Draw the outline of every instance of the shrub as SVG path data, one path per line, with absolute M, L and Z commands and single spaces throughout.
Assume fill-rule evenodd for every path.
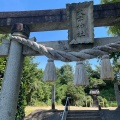
M 118 106 L 116 101 L 109 101 L 108 103 L 110 107 L 117 107 Z
M 107 100 L 106 99 L 101 97 L 102 96 L 98 96 L 98 100 L 101 107 L 108 107 L 109 106 Z

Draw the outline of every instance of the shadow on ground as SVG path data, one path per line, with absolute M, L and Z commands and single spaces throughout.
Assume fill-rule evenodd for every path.
M 62 112 L 64 111 L 60 110 L 35 110 L 35 111 L 27 116 L 26 116 L 24 120 L 60 120 L 62 116 Z
M 102 115 L 104 116 L 105 120 L 120 120 L 120 108 L 115 109 L 117 110 L 113 110 L 105 109 L 100 112 L 104 113 Z

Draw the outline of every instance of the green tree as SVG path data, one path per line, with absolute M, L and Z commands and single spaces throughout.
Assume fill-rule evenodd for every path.
M 25 57 L 24 61 L 24 65 L 21 81 L 19 95 L 17 109 L 16 116 L 16 120 L 23 120 L 25 116 L 25 107 L 27 104 L 28 106 L 31 101 L 31 98 L 32 94 L 34 91 L 36 87 L 34 83 L 35 83 L 35 81 L 42 78 L 42 72 L 43 74 L 42 70 L 38 70 L 37 67 L 38 64 L 33 62 L 33 57 Z
M 9 41 L 9 34 L 0 34 L 0 43 L 2 43 L 2 39 L 8 39 Z
M 106 83 L 102 80 L 100 78 L 100 72 L 99 68 L 100 70 L 99 65 L 98 67 L 97 65 L 95 70 L 93 70 L 89 62 L 87 60 L 86 63 L 86 69 L 88 74 L 89 84 L 89 85 L 85 87 L 85 91 L 88 95 L 90 90 L 90 89 L 96 87 L 97 86 L 100 90 L 105 87 Z
M 73 70 L 71 65 L 67 64 L 64 65 L 60 68 L 58 72 L 59 72 L 58 81 L 61 85 L 66 84 L 71 84 L 72 81 L 73 83 Z
M 86 100 L 85 95 L 84 88 L 80 86 L 75 86 L 72 84 L 70 85 L 68 85 L 67 88 L 66 96 L 70 97 L 71 102 L 70 103 L 71 105 L 84 106 L 85 104 L 85 98 Z
M 7 58 L 6 57 L 2 57 L 1 59 L 0 57 L 0 89 L 1 91 L 2 82 L 4 74 L 6 64 Z
M 49 83 L 45 83 L 37 80 L 35 83 L 36 83 L 36 88 L 31 97 L 31 100 L 30 105 L 50 105 L 51 103 L 51 85 Z
M 80 86 L 74 86 L 73 82 L 73 78 L 74 78 L 72 66 L 68 65 L 70 64 L 66 64 L 64 65 L 59 69 L 57 69 L 57 72 L 58 78 L 56 82 L 57 91 L 56 98 L 57 96 L 57 100 L 60 104 L 60 101 L 64 106 L 66 98 L 67 97 L 71 97 L 71 105 L 79 105 L 83 106 L 84 104 L 84 99 L 82 98 L 85 98 L 84 88 Z
M 64 65 L 60 68 L 58 69 L 57 67 L 57 74 L 56 89 L 56 102 L 60 104 L 63 103 L 61 104 L 65 104 L 66 94 L 67 90 L 67 86 L 71 84 L 73 84 L 73 70 L 71 65 L 67 64 Z
M 7 57 L 0 57 L 0 89 L 1 91 L 2 81 L 4 76 L 5 66 L 6 68 Z M 0 45 L 2 43 L 2 39 L 4 39 L 8 38 L 8 34 L 0 34 Z

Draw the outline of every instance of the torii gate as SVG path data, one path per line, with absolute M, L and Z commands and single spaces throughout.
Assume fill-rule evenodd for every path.
M 0 34 L 6 33 L 12 33 L 11 42 L 4 40 L 0 46 L 0 57 L 8 56 L 7 67 L 4 76 L 4 80 L 2 86 L 1 96 L 0 101 L 0 120 L 14 120 L 15 118 L 16 109 L 19 90 L 21 73 L 23 65 L 24 56 L 41 55 L 45 55 L 51 57 L 47 52 L 51 52 L 52 56 L 52 59 L 58 60 L 69 61 L 75 61 L 93 58 L 99 55 L 104 54 L 108 51 L 108 53 L 114 51 L 119 51 L 119 49 L 111 48 L 114 46 L 120 47 L 119 45 L 120 41 L 120 37 L 100 38 L 93 39 L 93 27 L 104 26 L 109 26 L 116 25 L 120 20 L 120 3 L 107 4 L 103 5 L 96 5 L 92 6 L 93 2 L 86 2 L 82 4 L 75 4 L 67 5 L 67 13 L 66 9 L 48 10 L 33 11 L 11 12 L 0 12 Z M 64 29 L 69 29 L 69 40 L 64 41 L 46 42 L 41 42 L 37 44 L 29 40 L 29 33 L 35 31 L 59 30 Z M 97 48 L 99 54 L 92 55 L 94 54 L 90 50 L 90 48 Z M 86 53 L 89 54 L 84 56 L 86 57 L 81 57 L 81 51 L 84 55 Z M 89 30 L 89 33 L 86 34 L 85 29 Z M 104 51 L 101 54 L 99 51 L 100 49 Z M 84 17 L 80 15 L 86 15 L 84 21 Z M 85 24 L 81 24 L 82 19 Z M 74 25 L 73 21 L 77 21 Z M 69 57 L 65 58 L 61 55 Z M 84 25 L 87 26 L 84 30 Z M 90 25 L 90 29 L 87 25 Z M 45 53 L 43 52 L 45 47 Z M 107 47 L 106 49 L 106 44 L 108 44 Z M 79 7 L 81 8 L 79 12 Z M 68 21 L 66 20 L 68 16 Z M 109 44 L 111 43 L 116 43 L 114 44 Z M 77 27 L 77 30 L 74 28 Z M 18 43 L 21 42 L 22 44 Z M 57 51 L 59 54 L 58 56 Z M 83 38 L 86 37 L 88 38 Z M 52 52 L 51 50 L 52 47 Z

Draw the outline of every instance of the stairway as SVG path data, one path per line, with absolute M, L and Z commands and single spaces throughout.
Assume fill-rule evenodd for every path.
M 68 112 L 66 120 L 102 120 L 100 116 L 100 114 L 98 110 L 72 110 Z

